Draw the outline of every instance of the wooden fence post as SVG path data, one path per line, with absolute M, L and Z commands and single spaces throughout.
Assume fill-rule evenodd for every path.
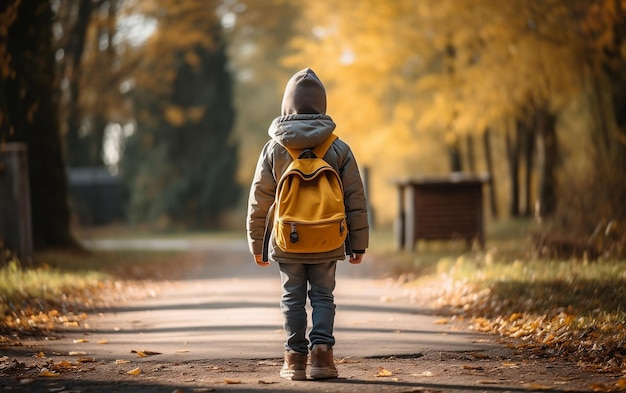
M 0 249 L 7 249 L 15 252 L 25 266 L 32 264 L 33 250 L 32 227 L 31 219 L 30 196 L 27 149 L 26 143 L 8 143 L 0 145 Z

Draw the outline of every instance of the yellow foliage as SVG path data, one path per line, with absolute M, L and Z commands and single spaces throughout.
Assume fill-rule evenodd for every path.
M 178 106 L 170 105 L 165 109 L 164 114 L 166 121 L 170 124 L 174 126 L 180 126 L 184 124 L 186 120 L 186 116 L 184 110 Z
M 329 97 L 329 111 L 338 124 L 338 130 L 351 144 L 365 164 L 380 161 L 375 153 L 383 143 L 389 157 L 400 162 L 416 155 L 415 143 L 406 144 L 406 139 L 392 132 L 381 135 L 381 130 L 404 130 L 422 146 L 426 140 L 434 143 L 421 149 L 441 153 L 442 143 L 456 143 L 460 135 L 482 135 L 486 129 L 502 134 L 507 131 L 506 124 L 524 116 L 530 106 L 537 105 L 556 111 L 561 110 L 581 91 L 584 68 L 571 66 L 579 63 L 585 47 L 577 25 L 581 21 L 571 17 L 575 7 L 585 7 L 580 4 L 567 4 L 560 0 L 531 3 L 519 0 L 500 2 L 485 0 L 437 0 L 384 2 L 369 0 L 356 3 L 337 1 L 313 2 L 303 10 L 302 30 L 291 42 L 292 53 L 282 61 L 291 68 L 313 67 L 327 85 Z M 375 171 L 385 178 L 433 173 L 446 164 L 428 163 L 404 170 L 396 167 Z M 373 198 L 390 199 L 381 195 Z M 434 137 L 423 139 L 428 133 Z
M 170 124 L 174 126 L 181 126 L 187 122 L 199 122 L 204 115 L 205 111 L 205 107 L 201 106 L 196 106 L 188 108 L 183 108 L 178 106 L 172 105 L 168 105 L 164 112 L 165 120 Z
M 195 68 L 199 66 L 201 62 L 201 60 L 197 54 L 194 51 L 188 50 L 186 51 L 185 52 L 185 60 L 188 65 L 193 68 Z

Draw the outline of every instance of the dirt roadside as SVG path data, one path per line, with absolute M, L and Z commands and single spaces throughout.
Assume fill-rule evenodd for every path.
M 593 374 L 579 370 L 573 365 L 549 359 L 528 359 L 523 355 L 504 350 L 500 351 L 475 353 L 437 352 L 417 354 L 413 357 L 351 358 L 336 359 L 341 378 L 325 381 L 286 381 L 278 377 L 282 359 L 210 359 L 198 361 L 166 363 L 156 357 L 140 362 L 141 375 L 131 375 L 114 362 L 97 361 L 81 364 L 71 371 L 62 372 L 59 377 L 41 378 L 41 370 L 51 362 L 74 361 L 66 356 L 52 354 L 48 359 L 36 359 L 29 354 L 46 348 L 28 345 L 20 351 L 10 350 L 3 353 L 13 359 L 22 359 L 26 363 L 17 363 L 14 368 L 3 370 L 1 390 L 15 392 L 168 392 L 327 392 L 457 392 L 470 391 L 493 392 L 519 392 L 538 391 L 573 392 L 609 391 L 614 376 Z
M 570 392 L 616 391 L 615 382 L 624 376 L 582 370 L 577 365 L 553 358 L 548 354 L 528 353 L 495 336 L 470 331 L 466 322 L 442 318 L 429 300 L 429 286 L 409 291 L 393 280 L 383 279 L 373 263 L 357 271 L 343 265 L 339 272 L 337 296 L 338 308 L 336 360 L 341 378 L 325 381 L 286 381 L 277 376 L 282 364 L 280 322 L 272 310 L 277 309 L 276 290 L 271 283 L 276 271 L 249 269 L 249 256 L 240 250 L 204 252 L 199 265 L 186 267 L 185 275 L 195 280 L 154 280 L 144 288 L 150 296 L 90 314 L 84 327 L 55 332 L 44 337 L 32 337 L 0 345 L 0 391 L 19 392 L 247 392 L 519 392 L 539 391 Z M 250 327 L 246 325 L 248 317 L 236 319 L 242 309 L 258 313 Z M 159 351 L 142 357 L 130 350 L 143 348 Z M 183 348 L 173 337 L 176 333 L 185 336 L 187 347 Z M 247 348 L 243 338 L 252 337 L 258 348 Z M 97 343 L 104 337 L 108 337 L 106 346 Z M 197 326 L 190 326 L 197 320 L 203 321 Z M 232 335 L 235 341 L 225 340 Z

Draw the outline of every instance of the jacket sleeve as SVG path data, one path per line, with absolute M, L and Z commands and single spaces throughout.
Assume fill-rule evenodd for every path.
M 274 200 L 276 189 L 276 180 L 274 176 L 271 151 L 270 146 L 271 142 L 268 142 L 263 148 L 259 157 L 250 189 L 248 201 L 247 221 L 246 226 L 249 249 L 253 255 L 261 254 L 262 250 L 267 214 Z
M 357 162 L 350 148 L 346 144 L 345 154 L 341 160 L 340 173 L 344 189 L 344 198 L 348 223 L 351 248 L 355 251 L 364 252 L 369 244 L 369 231 L 367 205 L 364 189 Z

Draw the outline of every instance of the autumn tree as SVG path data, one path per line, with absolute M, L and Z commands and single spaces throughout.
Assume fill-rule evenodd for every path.
M 224 211 L 238 202 L 239 188 L 235 175 L 237 166 L 237 143 L 231 136 L 234 113 L 232 105 L 232 82 L 227 66 L 226 48 L 222 37 L 213 2 L 199 1 L 164 1 L 147 5 L 139 11 L 157 20 L 158 28 L 138 52 L 139 58 L 137 71 L 133 75 L 135 86 L 132 96 L 137 125 L 135 133 L 127 139 L 122 165 L 122 173 L 129 186 L 129 212 L 131 220 L 136 223 L 145 223 L 161 227 L 183 226 L 197 228 L 219 226 Z
M 624 203 L 626 199 L 626 85 L 626 51 L 626 5 L 623 1 L 607 0 L 588 2 L 580 0 L 568 5 L 580 23 L 578 31 L 585 48 L 579 59 L 578 65 L 585 74 L 585 99 L 583 104 L 589 109 L 589 127 L 591 134 L 589 138 L 582 140 L 589 163 L 584 171 L 578 170 L 568 178 L 573 190 L 563 195 L 567 202 L 560 211 L 559 219 L 563 226 L 581 228 L 587 233 L 602 234 L 610 234 L 616 223 L 626 223 L 626 209 Z
M 55 21 L 55 43 L 61 90 L 62 133 L 64 137 L 66 158 L 68 166 L 103 166 L 103 147 L 106 126 L 111 122 L 123 123 L 128 121 L 130 115 L 119 87 L 127 75 L 130 67 L 124 56 L 125 41 L 120 39 L 118 24 L 124 0 L 68 0 L 55 3 L 56 16 Z
M 579 33 L 580 15 L 585 13 L 584 2 L 568 2 L 561 0 L 534 2 L 519 0 L 495 3 L 487 0 L 444 0 L 440 1 L 403 1 L 387 2 L 365 1 L 354 4 L 337 1 L 318 3 L 306 8 L 307 22 L 302 24 L 302 33 L 291 44 L 299 52 L 287 60 L 292 63 L 310 62 L 329 83 L 330 108 L 352 142 L 357 153 L 363 152 L 361 162 L 376 161 L 375 169 L 388 179 L 404 175 L 443 172 L 474 166 L 479 171 L 487 165 L 487 156 L 493 154 L 497 162 L 509 162 L 508 169 L 502 165 L 491 166 L 492 174 L 502 184 L 509 184 L 508 196 L 511 215 L 530 214 L 537 203 L 541 215 L 548 216 L 556 211 L 562 153 L 558 129 L 559 123 L 568 115 L 573 99 L 583 94 L 583 73 L 578 65 L 587 48 Z M 486 135 L 482 162 L 476 162 L 472 136 Z M 453 152 L 450 166 L 440 159 L 447 152 Z M 394 157 L 393 161 L 377 160 L 379 156 Z
M 33 235 L 35 248 L 75 246 L 75 242 L 70 232 L 70 217 L 67 199 L 65 168 L 59 126 L 59 114 L 58 91 L 55 81 L 55 60 L 52 39 L 52 13 L 49 0 L 36 0 L 30 1 L 13 0 L 3 2 L 0 8 L 1 27 L 0 32 L 0 131 L 0 146 L 6 142 L 25 142 L 28 147 L 29 173 Z
M 267 129 L 273 118 L 279 115 L 283 90 L 287 80 L 297 69 L 283 64 L 282 59 L 292 51 L 288 44 L 297 31 L 302 19 L 302 8 L 300 3 L 281 0 L 258 1 L 254 0 L 233 0 L 222 2 L 218 9 L 225 32 L 224 36 L 228 43 L 228 55 L 234 79 L 234 103 L 237 113 L 234 128 L 234 132 L 240 142 L 240 166 L 238 178 L 246 185 L 251 180 L 250 175 L 254 168 L 261 148 L 268 138 Z

